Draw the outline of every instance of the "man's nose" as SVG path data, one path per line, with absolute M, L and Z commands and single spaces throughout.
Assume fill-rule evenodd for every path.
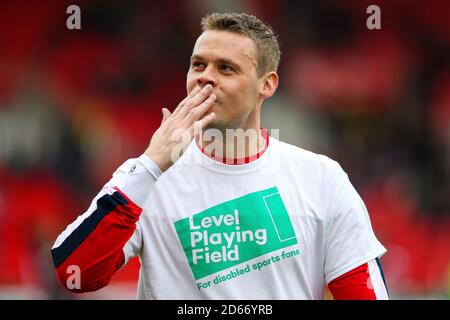
M 214 88 L 217 84 L 217 78 L 214 72 L 210 66 L 203 71 L 197 80 L 197 84 L 201 87 L 203 87 L 207 85 L 208 84 L 212 85 Z

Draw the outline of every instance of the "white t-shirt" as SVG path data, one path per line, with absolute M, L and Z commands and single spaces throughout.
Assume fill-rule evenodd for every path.
M 365 205 L 338 163 L 328 158 L 279 141 L 270 136 L 268 148 L 260 158 L 247 164 L 229 165 L 213 160 L 202 153 L 193 141 L 181 158 L 162 175 L 158 167 L 146 156 L 128 160 L 118 169 L 110 183 L 120 185 L 129 198 L 144 208 L 135 231 L 124 247 L 126 261 L 138 254 L 141 264 L 138 289 L 138 299 L 323 299 L 324 285 L 343 274 L 384 254 L 386 250 L 375 237 Z M 151 186 L 146 180 L 158 178 Z

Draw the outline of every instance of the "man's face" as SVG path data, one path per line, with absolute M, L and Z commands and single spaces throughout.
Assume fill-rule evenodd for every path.
M 198 38 L 194 47 L 189 70 L 187 76 L 187 92 L 189 93 L 197 87 L 202 87 L 209 83 L 213 87 L 212 92 L 217 96 L 217 100 L 208 112 L 215 112 L 216 118 L 208 127 L 221 129 L 232 128 L 240 128 L 247 129 L 255 115 L 255 111 L 262 102 L 259 88 L 261 84 L 257 75 L 256 47 L 253 41 L 247 36 L 227 31 L 210 30 L 205 32 Z

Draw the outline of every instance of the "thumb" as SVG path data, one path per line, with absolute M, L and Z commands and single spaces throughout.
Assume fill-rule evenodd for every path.
M 161 124 L 165 122 L 170 116 L 171 115 L 170 111 L 166 108 L 162 108 L 163 120 L 162 118 Z

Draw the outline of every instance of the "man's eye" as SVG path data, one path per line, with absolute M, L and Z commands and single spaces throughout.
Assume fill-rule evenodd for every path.
M 192 62 L 192 67 L 197 69 L 199 68 L 203 68 L 204 66 L 204 64 L 200 62 L 194 62 L 193 64 Z
M 221 65 L 220 69 L 224 71 L 233 71 L 235 70 L 231 67 L 227 65 Z

